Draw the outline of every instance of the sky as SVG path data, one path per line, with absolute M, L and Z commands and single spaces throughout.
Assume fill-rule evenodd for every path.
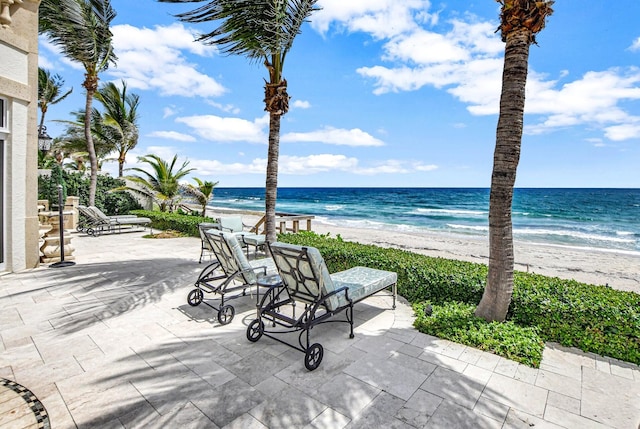
M 289 112 L 282 117 L 278 185 L 284 187 L 490 187 L 505 45 L 497 32 L 500 4 L 492 0 L 453 1 L 403 0 L 319 0 L 320 11 L 314 12 L 297 37 L 283 67 L 291 99 Z M 530 50 L 521 157 L 515 187 L 605 187 L 640 188 L 640 26 L 640 2 L 636 0 L 557 0 L 551 17 Z M 128 153 L 126 167 L 140 166 L 137 157 L 155 153 L 168 161 L 178 154 L 179 164 L 187 160 L 195 178 L 219 182 L 218 187 L 264 187 L 268 141 L 268 116 L 264 109 L 264 79 L 268 77 L 265 66 L 242 57 L 221 55 L 216 47 L 193 41 L 199 34 L 211 31 L 216 23 L 184 24 L 174 16 L 204 3 L 170 4 L 147 0 L 111 0 L 117 16 L 112 23 L 117 64 L 101 74 L 101 83 L 126 81 L 129 91 L 140 95 L 140 142 Z M 84 108 L 83 68 L 60 55 L 59 50 L 41 35 L 39 47 L 39 65 L 61 76 L 73 94 L 47 111 L 46 126 L 52 138 L 61 134 L 64 126 L 54 120 L 71 120 L 71 113 Z M 117 162 L 103 165 L 105 171 L 117 176 Z

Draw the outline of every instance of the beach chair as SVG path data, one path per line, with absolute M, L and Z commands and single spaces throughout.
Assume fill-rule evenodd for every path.
M 280 281 L 276 278 L 277 271 L 272 259 L 266 258 L 250 261 L 246 258 L 241 246 L 235 234 L 222 232 L 216 229 L 205 229 L 204 236 L 217 259 L 203 269 L 195 283 L 195 288 L 188 293 L 187 300 L 188 304 L 196 306 L 203 302 L 217 312 L 217 318 L 220 324 L 225 325 L 231 322 L 235 314 L 235 308 L 231 305 L 226 304 L 226 301 L 246 295 L 247 289 L 258 285 L 259 282 L 271 283 Z M 215 304 L 208 302 L 218 299 L 204 300 L 204 293 L 219 295 L 219 302 Z
M 350 324 L 350 338 L 354 338 L 353 327 L 353 308 L 354 304 L 380 291 L 391 288 L 393 299 L 393 309 L 395 309 L 397 293 L 397 273 L 364 267 L 356 267 L 330 275 L 319 249 L 276 242 L 268 245 L 282 282 L 282 286 L 274 286 L 263 296 L 258 305 L 258 317 L 248 325 L 246 334 L 249 341 L 256 342 L 264 335 L 289 346 L 305 354 L 304 363 L 306 368 L 311 371 L 318 367 L 323 357 L 323 346 L 318 343 L 311 344 L 310 332 L 318 324 L 329 322 L 345 322 Z M 299 346 L 285 341 L 280 337 L 293 332 L 299 332 L 298 339 Z M 330 320 L 333 316 L 345 311 L 346 320 Z M 296 303 L 303 303 L 304 310 L 296 317 Z
M 123 231 L 123 228 L 128 229 L 132 229 L 135 227 L 140 227 L 144 229 L 146 226 L 151 224 L 151 219 L 144 217 L 140 217 L 133 215 L 126 215 L 108 216 L 95 206 L 85 207 L 81 212 L 85 214 L 89 219 L 89 223 L 85 225 L 83 223 L 83 229 L 89 236 L 97 236 L 105 232 L 112 233 L 118 232 L 119 233 Z
M 213 250 L 210 245 L 208 240 L 205 235 L 205 231 L 209 229 L 220 229 L 220 225 L 217 223 L 208 223 L 204 222 L 199 224 L 198 225 L 198 229 L 201 240 L 201 251 L 199 261 L 200 264 L 206 252 L 208 254 L 212 257 L 215 256 Z
M 265 235 L 257 234 L 245 231 L 244 228 L 248 225 L 244 225 L 241 216 L 230 216 L 226 217 L 220 217 L 215 220 L 217 220 L 222 231 L 234 233 L 239 237 L 240 243 L 246 250 L 247 257 L 249 257 L 249 248 L 250 246 L 254 248 L 254 258 L 257 257 L 257 251 L 260 249 L 264 250 L 266 242 L 266 238 Z

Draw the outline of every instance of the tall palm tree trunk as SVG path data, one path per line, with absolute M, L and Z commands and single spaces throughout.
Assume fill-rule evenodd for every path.
M 85 115 L 84 128 L 87 150 L 89 155 L 90 169 L 89 206 L 94 206 L 97 186 L 97 177 L 98 165 L 96 153 L 91 130 L 92 119 L 91 116 L 93 98 L 98 86 L 98 80 L 97 76 L 87 76 L 83 84 L 86 89 L 86 93 Z
M 526 27 L 510 32 L 507 36 L 506 42 L 499 115 L 490 197 L 489 222 L 489 236 L 490 244 L 489 269 L 486 287 L 481 301 L 474 314 L 487 320 L 505 321 L 513 290 L 513 277 L 514 257 L 512 227 L 512 200 L 517 168 L 520 156 L 525 100 L 525 93 L 531 32 Z
M 275 214 L 277 197 L 278 175 L 278 166 L 279 148 L 280 132 L 281 114 L 277 112 L 270 112 L 269 129 L 269 143 L 267 163 L 266 176 L 265 210 L 266 220 L 266 241 L 271 242 L 277 241 L 276 227 L 275 222 Z

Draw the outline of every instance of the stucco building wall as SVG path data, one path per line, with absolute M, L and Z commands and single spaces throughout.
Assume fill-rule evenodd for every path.
M 38 266 L 37 173 L 37 86 L 38 64 L 38 7 L 41 0 L 0 0 L 0 97 L 3 101 L 5 122 L 0 129 L 1 158 L 2 202 L 0 208 L 2 212 L 2 235 L 2 256 L 0 260 L 0 271 L 18 271 Z

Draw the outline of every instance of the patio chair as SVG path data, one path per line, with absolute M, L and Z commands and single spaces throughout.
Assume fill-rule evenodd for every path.
M 272 287 L 262 298 L 258 305 L 258 317 L 248 325 L 246 334 L 249 341 L 256 342 L 264 335 L 289 346 L 305 354 L 304 363 L 306 368 L 311 371 L 318 367 L 323 357 L 323 346 L 318 343 L 310 344 L 310 331 L 318 324 L 329 322 L 345 322 L 350 324 L 350 338 L 354 338 L 353 327 L 353 304 L 390 287 L 392 291 L 394 310 L 396 306 L 397 288 L 397 273 L 364 267 L 356 267 L 330 275 L 319 249 L 276 242 L 269 244 L 269 248 L 283 285 Z M 289 343 L 277 336 L 281 334 L 287 334 L 298 331 L 298 345 Z M 304 304 L 304 310 L 296 317 L 296 302 Z M 343 311 L 346 315 L 346 320 L 329 320 Z
M 82 205 L 78 205 L 78 209 L 80 216 L 78 223 L 76 228 L 78 232 L 86 232 L 90 228 L 95 228 L 96 226 L 104 224 L 104 220 L 97 215 L 94 209 Z M 107 216 L 110 221 L 120 218 L 135 218 L 135 215 L 120 215 L 116 216 Z
M 206 252 L 211 256 L 215 256 L 211 247 L 205 235 L 205 231 L 209 229 L 220 229 L 219 223 L 208 223 L 205 222 L 198 224 L 198 229 L 201 240 L 201 251 L 199 261 L 200 264 Z
M 280 283 L 276 275 L 277 271 L 272 259 L 268 258 L 248 261 L 236 236 L 231 233 L 226 233 L 216 229 L 205 229 L 204 236 L 217 259 L 203 269 L 195 283 L 195 288 L 188 293 L 187 302 L 192 306 L 196 306 L 203 302 L 217 312 L 217 318 L 220 324 L 225 325 L 231 322 L 235 314 L 235 307 L 224 303 L 228 300 L 233 299 L 246 295 L 246 290 L 261 283 Z M 204 293 L 220 295 L 219 302 L 216 306 L 204 300 Z M 241 291 L 228 297 L 225 295 Z
M 222 217 L 216 218 L 222 231 L 234 233 L 240 238 L 240 243 L 246 250 L 247 257 L 249 257 L 249 246 L 254 247 L 254 257 L 256 257 L 258 249 L 264 249 L 266 243 L 266 239 L 265 235 L 257 234 L 245 231 L 244 228 L 248 226 L 242 222 L 242 216 L 229 216 L 227 217 Z
M 89 217 L 90 224 L 82 229 L 90 236 L 96 236 L 106 232 L 116 232 L 121 233 L 123 227 L 129 229 L 136 227 L 141 227 L 144 229 L 146 226 L 151 224 L 151 219 L 144 217 L 140 217 L 133 215 L 126 215 L 108 216 L 95 206 L 90 206 L 85 208 L 84 214 Z

